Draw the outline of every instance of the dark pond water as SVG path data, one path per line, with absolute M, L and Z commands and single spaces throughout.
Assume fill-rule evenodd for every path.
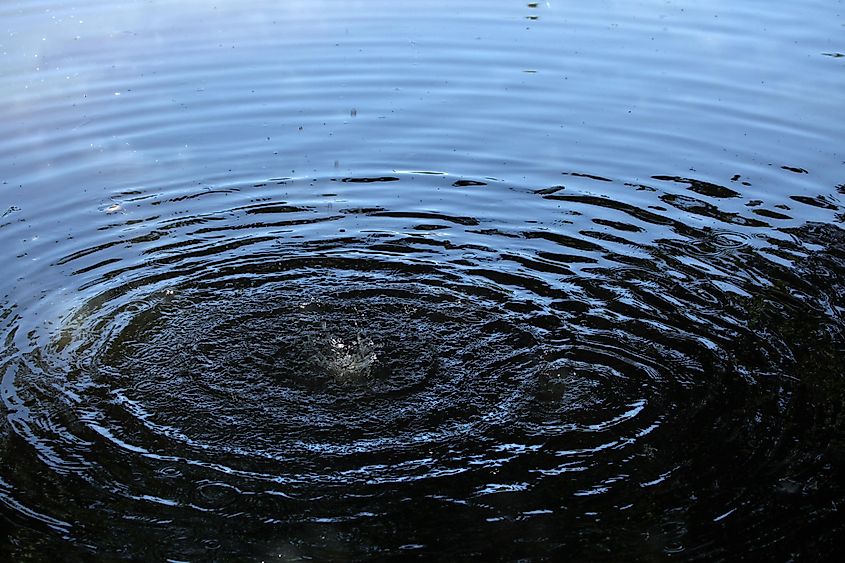
M 114 2 L 4 1 L 0 7 L 0 249 L 0 555 L 5 560 L 336 560 L 409 557 L 591 560 L 833 559 L 845 528 L 845 9 L 840 1 L 575 2 L 191 1 Z

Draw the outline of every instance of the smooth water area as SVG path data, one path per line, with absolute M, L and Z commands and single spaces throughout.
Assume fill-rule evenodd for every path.
M 603 560 L 834 559 L 845 528 L 845 9 L 839 1 L 503 1 L 381 0 L 107 1 L 10 0 L 0 7 L 0 558 L 11 561 L 170 560 L 550 559 Z

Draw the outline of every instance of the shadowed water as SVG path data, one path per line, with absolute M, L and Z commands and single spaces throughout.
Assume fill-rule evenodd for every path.
M 839 4 L 804 1 L 773 10 L 766 3 L 417 2 L 93 2 L 12 1 L 1 6 L 0 243 L 5 253 L 0 286 L 0 554 L 12 560 L 210 560 L 428 558 L 714 559 L 753 556 L 781 559 L 833 558 L 845 527 L 845 223 L 842 114 L 844 18 Z

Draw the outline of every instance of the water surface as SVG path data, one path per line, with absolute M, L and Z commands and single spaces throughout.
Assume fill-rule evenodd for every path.
M 832 558 L 845 527 L 845 264 L 844 14 L 840 3 L 804 0 L 775 8 L 765 2 L 379 2 L 326 1 L 116 2 L 31 0 L 0 5 L 0 248 L 0 350 L 0 554 L 12 560 L 204 560 L 436 558 L 711 559 L 751 556 L 784 559 Z

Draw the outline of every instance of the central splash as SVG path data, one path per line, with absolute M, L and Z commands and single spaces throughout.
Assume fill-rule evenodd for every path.
M 344 384 L 355 384 L 365 382 L 371 378 L 378 356 L 375 345 L 372 340 L 358 332 L 353 338 L 347 339 L 337 336 L 329 335 L 312 343 L 314 350 L 314 360 L 317 367 L 339 383 Z

